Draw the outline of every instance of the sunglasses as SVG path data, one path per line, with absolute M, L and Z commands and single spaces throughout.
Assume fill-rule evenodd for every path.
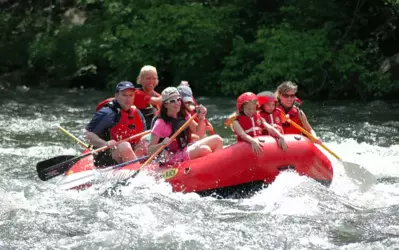
M 174 103 L 181 102 L 181 98 L 176 98 L 178 99 L 171 99 L 163 102 L 167 104 L 173 103 L 172 104 Z
M 296 96 L 296 94 L 289 95 L 287 94 L 283 94 L 281 95 L 285 98 L 295 98 Z

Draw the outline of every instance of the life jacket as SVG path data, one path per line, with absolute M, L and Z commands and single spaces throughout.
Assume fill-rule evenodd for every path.
M 98 104 L 95 111 L 97 112 L 98 111 L 102 108 L 107 106 L 108 104 L 113 102 L 116 99 L 113 97 L 109 97 L 111 98 L 108 98 L 104 100 Z
M 141 102 L 136 102 L 136 100 L 135 99 L 135 104 L 137 107 L 142 113 L 146 121 L 147 127 L 150 128 L 151 123 L 154 117 L 160 109 L 159 105 L 154 105 L 148 103 L 145 107 Z M 143 96 L 147 95 L 144 91 L 143 87 L 141 87 L 136 89 L 136 97 L 137 95 L 141 95 Z M 152 91 L 151 97 L 158 97 L 161 95 L 160 94 L 154 91 Z
M 188 145 L 191 141 L 191 131 L 189 127 L 188 127 L 180 133 L 176 138 L 176 141 L 180 150 L 184 150 Z M 168 137 L 172 136 L 181 126 L 183 126 L 186 121 L 188 121 L 182 116 L 180 114 L 177 118 L 173 118 L 169 117 L 165 120 L 164 120 L 166 124 L 171 124 L 172 128 L 172 132 L 171 133 Z M 160 118 L 159 116 L 154 117 L 152 124 L 153 123 L 154 124 L 156 120 Z M 160 138 L 159 144 L 160 143 L 166 138 Z
M 271 125 L 275 128 L 281 133 L 284 133 L 282 126 L 281 118 L 280 113 L 281 113 L 280 110 L 275 109 L 272 113 L 268 113 L 262 110 L 261 110 L 259 114 L 267 123 Z M 263 134 L 266 135 L 268 135 L 268 131 L 266 129 Z
M 252 137 L 259 136 L 263 134 L 263 130 L 266 129 L 263 124 L 261 118 L 261 117 L 258 113 L 253 117 L 247 117 L 249 116 L 243 114 L 239 114 L 236 119 L 239 123 L 242 128 L 245 132 L 246 133 Z M 236 135 L 237 141 L 243 141 L 243 139 L 234 131 Z
M 114 98 L 109 98 L 97 104 L 96 111 L 97 111 L 104 107 L 108 107 L 115 112 L 116 116 L 113 126 L 109 130 L 107 134 L 103 139 L 110 139 L 118 141 L 125 139 L 134 135 L 142 132 L 145 130 L 144 123 L 140 117 L 139 110 L 135 106 L 131 106 L 130 110 L 127 112 L 121 109 L 119 105 Z M 134 140 L 130 141 L 131 145 L 136 143 L 141 139 L 139 138 Z
M 300 119 L 299 115 L 300 110 L 299 107 L 295 106 L 290 107 L 292 108 L 286 109 L 279 103 L 276 108 L 277 109 L 284 115 L 288 115 L 291 120 L 296 123 L 300 126 L 303 127 L 303 125 Z M 301 134 L 301 131 L 293 126 L 289 123 L 287 121 L 283 123 L 282 122 L 283 131 L 284 129 L 284 134 Z

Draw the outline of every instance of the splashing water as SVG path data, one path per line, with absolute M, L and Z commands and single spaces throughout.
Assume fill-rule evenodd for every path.
M 0 249 L 397 249 L 399 232 L 398 218 L 399 204 L 399 140 L 397 136 L 399 127 L 399 104 L 393 104 L 386 110 L 354 103 L 323 105 L 303 103 L 310 121 L 327 145 L 344 160 L 360 164 L 378 177 L 378 183 L 366 192 L 362 192 L 350 181 L 342 167 L 334 158 L 329 157 L 334 164 L 334 179 L 329 189 L 310 179 L 291 172 L 283 172 L 269 187 L 246 199 L 218 199 L 191 194 L 173 193 L 168 183 L 157 181 L 145 174 L 139 174 L 128 186 L 119 187 L 117 194 L 109 195 L 105 191 L 111 184 L 97 184 L 85 191 L 63 191 L 56 189 L 55 180 L 41 182 L 36 175 L 35 164 L 39 161 L 63 154 L 79 154 L 80 148 L 55 128 L 58 123 L 77 136 L 81 135 L 85 125 L 91 117 L 96 103 L 108 95 L 89 90 L 78 91 L 36 90 L 29 89 L 19 92 L 6 92 L 1 94 L 0 135 L 0 169 L 2 174 L 0 178 Z M 223 127 L 223 121 L 235 107 L 232 100 L 203 98 L 201 102 L 208 107 L 211 122 L 219 134 L 226 138 L 226 144 L 234 141 L 231 130 Z

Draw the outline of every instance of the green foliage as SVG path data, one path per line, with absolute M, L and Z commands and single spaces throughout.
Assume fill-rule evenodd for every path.
M 313 30 L 305 32 L 300 32 L 293 29 L 287 24 L 283 24 L 272 28 L 261 28 L 258 32 L 256 41 L 251 44 L 246 44 L 242 41 L 236 42 L 233 51 L 226 61 L 226 67 L 222 75 L 224 91 L 237 95 L 246 89 L 250 89 L 256 92 L 260 92 L 265 89 L 273 90 L 282 81 L 286 79 L 303 82 L 307 83 L 309 88 L 318 88 L 318 83 L 325 71 L 324 67 L 332 60 L 333 55 L 329 48 L 329 43 L 327 38 L 328 30 Z M 254 58 L 252 54 L 257 54 L 257 62 L 253 61 L 242 64 L 239 60 L 243 57 Z M 246 72 L 240 76 L 233 75 L 229 72 Z
M 224 46 L 233 36 L 233 26 L 229 26 L 223 23 L 232 18 L 233 9 L 228 7 L 214 9 L 196 5 L 179 6 L 167 4 L 146 8 L 138 8 L 133 2 L 126 5 L 118 4 L 107 4 L 107 16 L 109 21 L 103 34 L 103 38 L 108 49 L 106 55 L 111 65 L 115 70 L 110 82 L 114 82 L 122 78 L 135 79 L 141 66 L 145 64 L 151 64 L 156 66 L 160 72 L 166 72 L 174 76 L 169 84 L 175 84 L 182 79 L 189 79 L 194 86 L 212 81 L 209 74 L 219 62 L 229 48 Z
M 363 49 L 363 43 L 356 40 L 351 43 L 347 43 L 340 48 L 336 48 L 329 42 L 329 35 L 332 31 L 328 24 L 322 29 L 302 31 L 295 30 L 289 25 L 284 23 L 276 27 L 259 29 L 256 40 L 252 43 L 245 43 L 240 37 L 235 40 L 232 53 L 226 59 L 226 66 L 221 76 L 223 89 L 225 93 L 237 95 L 245 91 L 260 92 L 264 90 L 274 90 L 279 83 L 287 79 L 297 82 L 308 97 L 314 96 L 320 93 L 328 92 L 330 98 L 348 98 L 348 92 L 354 92 L 357 97 L 363 99 L 370 97 L 380 97 L 392 90 L 388 86 L 394 87 L 394 85 L 389 85 L 390 81 L 389 75 L 383 74 L 368 61 L 370 57 L 368 51 Z M 244 58 L 251 58 L 251 60 L 241 60 Z
M 331 1 L 297 0 L 278 1 L 244 0 L 155 0 L 141 1 L 119 0 L 80 0 L 72 1 L 60 0 L 48 1 L 11 4 L 8 0 L 0 6 L 0 52 L 2 56 L 0 63 L 0 75 L 17 70 L 27 74 L 26 83 L 53 86 L 71 86 L 72 82 L 80 79 L 85 84 L 99 88 L 126 79 L 134 82 L 140 69 L 146 63 L 156 66 L 163 86 L 175 85 L 181 80 L 188 80 L 196 94 L 219 95 L 237 95 L 245 91 L 259 92 L 267 89 L 272 90 L 283 80 L 292 80 L 298 82 L 302 94 L 310 98 L 356 98 L 364 100 L 389 96 L 399 89 L 398 82 L 392 80 L 388 73 L 381 73 L 379 68 L 384 59 L 381 52 L 381 41 L 395 37 L 399 5 L 397 1 L 389 0 L 353 1 L 335 0 Z

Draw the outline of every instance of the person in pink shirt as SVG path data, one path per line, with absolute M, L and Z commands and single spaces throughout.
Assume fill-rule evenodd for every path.
M 207 112 L 206 108 L 201 105 L 198 108 L 198 123 L 192 120 L 191 122 L 186 130 L 185 130 L 172 142 L 170 138 L 190 117 L 184 105 L 182 105 L 182 99 L 178 90 L 174 87 L 168 87 L 162 91 L 161 95 L 162 99 L 162 103 L 160 113 L 156 118 L 151 134 L 151 138 L 148 147 L 148 153 L 151 154 L 163 145 L 167 145 L 166 159 L 166 163 L 173 163 L 180 162 L 205 156 L 223 148 L 223 139 L 218 135 L 209 136 L 192 143 L 191 137 L 191 133 L 194 133 L 200 136 L 204 135 L 206 130 L 205 117 Z

